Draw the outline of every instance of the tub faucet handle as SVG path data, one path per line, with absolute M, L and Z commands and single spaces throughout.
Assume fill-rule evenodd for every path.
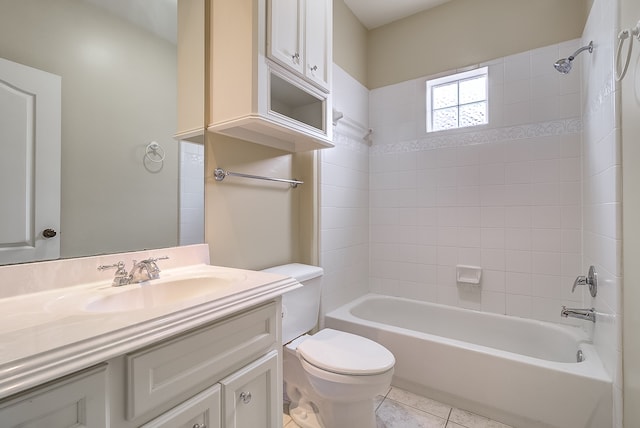
M 573 293 L 578 285 L 588 285 L 590 293 L 592 297 L 596 297 L 597 291 L 597 274 L 594 266 L 590 266 L 589 271 L 587 276 L 578 276 L 574 282 L 572 289 Z
M 572 289 L 572 293 L 573 293 L 578 285 L 585 285 L 587 284 L 587 280 L 586 276 L 578 276 L 575 280 Z

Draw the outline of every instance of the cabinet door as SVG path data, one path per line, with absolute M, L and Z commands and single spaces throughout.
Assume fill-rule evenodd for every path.
M 305 6 L 305 74 L 309 79 L 328 91 L 330 83 L 329 80 L 331 61 L 329 61 L 331 49 L 331 2 L 324 0 L 307 0 Z
M 221 381 L 223 387 L 225 428 L 275 428 L 281 426 L 282 420 L 279 396 L 281 378 L 278 371 L 279 359 L 277 351 L 271 352 Z
M 0 427 L 7 428 L 107 428 L 106 397 L 106 365 L 101 365 L 36 388 L 15 398 L 11 398 L 0 402 Z
M 221 416 L 220 412 L 221 404 L 220 384 L 214 386 L 209 388 L 144 425 L 139 428 L 221 428 Z
M 303 0 L 269 0 L 269 44 L 268 55 L 273 59 L 285 66 L 301 74 L 304 72 L 303 43 Z

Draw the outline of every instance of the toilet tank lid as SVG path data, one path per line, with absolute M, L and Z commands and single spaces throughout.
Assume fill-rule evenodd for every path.
M 320 267 L 297 263 L 287 264 L 273 267 L 262 270 L 265 272 L 274 273 L 288 276 L 293 278 L 299 282 L 303 282 L 323 275 L 323 269 Z

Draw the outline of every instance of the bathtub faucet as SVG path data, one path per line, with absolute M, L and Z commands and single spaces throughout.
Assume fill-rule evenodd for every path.
M 595 308 L 585 309 L 568 308 L 563 304 L 561 312 L 561 317 L 566 317 L 564 318 L 570 317 L 587 320 L 591 321 L 595 323 L 596 319 Z

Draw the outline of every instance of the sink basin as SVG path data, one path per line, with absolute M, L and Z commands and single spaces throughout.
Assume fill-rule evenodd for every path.
M 228 289 L 234 282 L 227 278 L 211 277 L 200 277 L 198 278 L 187 278 L 158 283 L 151 283 L 142 285 L 136 284 L 123 287 L 131 287 L 119 293 L 101 297 L 87 303 L 83 309 L 88 312 L 111 312 L 128 311 L 162 306 L 188 300 Z
M 225 294 L 239 282 L 245 279 L 245 274 L 219 272 L 211 275 L 190 276 L 167 278 L 160 279 L 138 284 L 131 284 L 120 287 L 104 287 L 97 292 L 89 290 L 84 292 L 67 294 L 56 299 L 47 306 L 49 311 L 62 311 L 102 313 L 131 311 L 155 308 L 184 302 L 210 295 L 213 300 L 218 295 Z

